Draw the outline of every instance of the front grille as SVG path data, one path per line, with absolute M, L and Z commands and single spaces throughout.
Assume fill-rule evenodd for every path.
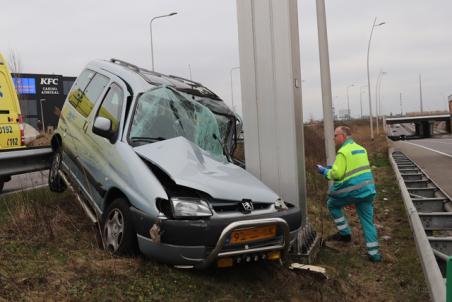
M 243 212 L 242 202 L 232 201 L 213 200 L 211 203 L 212 208 L 218 213 L 239 212 Z M 254 210 L 254 211 L 259 210 L 263 210 L 268 209 L 271 205 L 270 203 L 256 202 L 252 202 Z

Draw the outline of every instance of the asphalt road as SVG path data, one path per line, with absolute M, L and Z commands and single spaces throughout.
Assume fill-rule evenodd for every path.
M 5 184 L 3 190 L 2 195 L 19 191 L 27 190 L 39 187 L 46 186 L 48 182 L 48 171 L 40 171 L 19 175 L 13 176 L 11 180 Z
M 433 181 L 451 197 L 452 197 L 452 137 L 445 137 L 443 138 L 437 138 L 401 141 L 393 142 L 394 148 L 400 150 L 424 170 Z

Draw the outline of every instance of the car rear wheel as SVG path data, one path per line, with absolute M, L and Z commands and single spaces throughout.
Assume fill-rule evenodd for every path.
M 66 185 L 64 181 L 60 175 L 59 176 L 59 171 L 61 166 L 62 158 L 62 153 L 61 148 L 58 148 L 54 153 L 50 169 L 49 174 L 48 182 L 50 190 L 54 192 L 62 192 L 66 190 Z
M 0 194 L 1 194 L 3 189 L 4 183 L 4 181 L 0 179 Z
M 105 249 L 114 254 L 123 255 L 133 255 L 136 253 L 137 247 L 136 233 L 133 227 L 133 224 L 130 217 L 131 217 L 128 204 L 126 200 L 122 198 L 118 198 L 112 202 L 104 213 L 102 221 L 103 228 L 103 237 Z

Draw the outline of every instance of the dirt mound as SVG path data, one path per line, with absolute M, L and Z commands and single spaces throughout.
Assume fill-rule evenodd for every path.
M 40 134 L 33 140 L 27 144 L 27 147 L 32 147 L 45 146 L 49 146 L 51 141 L 51 134 Z

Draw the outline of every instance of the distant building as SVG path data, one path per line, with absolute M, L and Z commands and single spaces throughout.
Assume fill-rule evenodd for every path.
M 41 121 L 47 129 L 50 126 L 56 128 L 58 123 L 58 114 L 63 105 L 67 95 L 76 79 L 76 77 L 68 77 L 60 75 L 50 74 L 38 74 L 12 73 L 13 79 L 19 98 L 21 108 L 21 112 L 25 122 L 36 128 L 38 127 L 38 121 Z
M 349 112 L 347 109 L 343 109 L 339 110 L 339 119 L 344 120 L 348 120 L 350 119 Z

